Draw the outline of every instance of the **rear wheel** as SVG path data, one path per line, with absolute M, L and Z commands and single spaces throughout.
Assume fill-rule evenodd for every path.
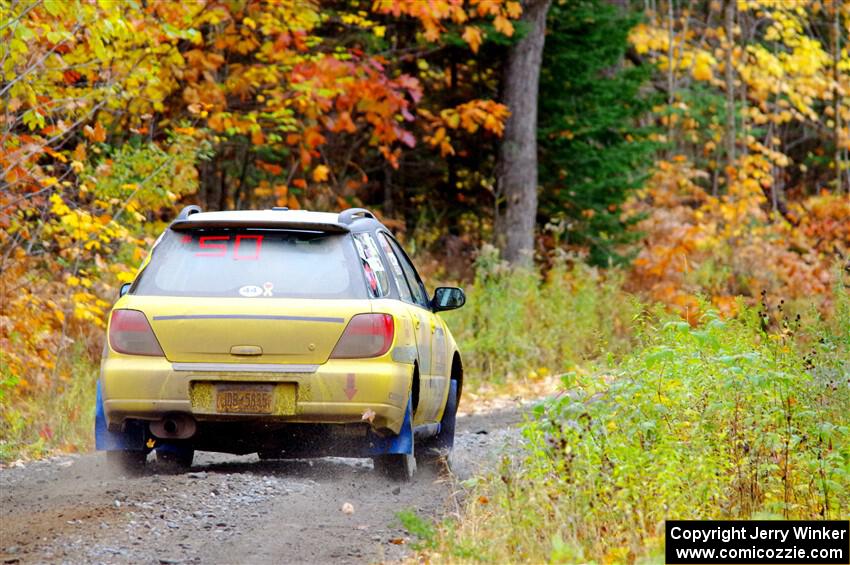
M 157 448 L 157 461 L 164 463 L 167 466 L 179 469 L 188 469 L 192 464 L 194 456 L 194 448 L 167 444 Z
M 111 451 L 106 451 L 106 458 L 109 465 L 120 471 L 131 474 L 139 473 L 143 470 L 146 463 L 147 455 L 147 451 L 113 450 Z

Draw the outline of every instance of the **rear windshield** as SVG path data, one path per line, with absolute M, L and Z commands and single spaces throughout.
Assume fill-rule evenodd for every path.
M 168 230 L 155 248 L 151 261 L 135 284 L 134 295 L 241 297 L 261 299 L 271 297 L 302 298 L 367 298 L 363 275 L 355 270 L 359 263 L 350 235 L 301 232 L 245 230 L 178 232 Z

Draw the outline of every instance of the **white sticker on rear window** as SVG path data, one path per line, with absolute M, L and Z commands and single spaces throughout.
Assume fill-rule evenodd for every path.
M 238 291 L 241 296 L 251 298 L 260 296 L 264 293 L 263 289 L 259 286 L 255 285 L 247 285 L 240 287 Z
M 367 261 L 374 271 L 384 271 L 385 269 L 383 264 L 379 257 L 376 256 L 372 257 L 367 257 Z
M 375 242 L 371 235 L 367 233 L 361 233 L 354 236 L 355 243 L 363 264 L 364 273 L 365 273 L 370 292 L 374 298 L 385 296 L 389 294 L 389 287 L 386 269 L 380 256 Z

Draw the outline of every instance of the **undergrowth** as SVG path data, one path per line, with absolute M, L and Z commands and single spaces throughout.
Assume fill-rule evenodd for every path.
M 2 409 L 0 416 L 0 462 L 7 462 L 19 458 L 40 458 L 55 452 L 87 451 L 93 444 L 93 435 L 95 396 L 98 367 L 82 347 L 76 347 L 63 356 L 58 362 L 68 364 L 70 377 L 66 379 L 57 379 L 51 387 L 34 390 L 27 394 L 13 396 L 7 392 L 15 383 L 7 376 L 8 382 L 0 382 L 0 402 Z
M 743 519 L 761 517 L 793 519 L 833 519 L 850 516 L 850 298 L 846 288 L 838 287 L 834 315 L 825 321 L 815 309 L 793 318 L 766 297 L 761 308 L 739 305 L 739 316 L 724 320 L 709 311 L 695 327 L 660 311 L 640 318 L 635 330 L 637 347 L 612 370 L 608 365 L 564 374 L 562 395 L 538 405 L 523 430 L 528 450 L 518 457 L 505 458 L 499 470 L 472 485 L 462 517 L 443 523 L 424 545 L 431 560 L 455 562 L 663 562 L 663 525 L 665 519 Z
M 459 345 L 469 383 L 474 385 L 483 382 L 500 384 L 530 375 L 551 373 L 559 374 L 587 360 L 606 356 L 619 357 L 632 347 L 630 326 L 642 309 L 640 302 L 621 290 L 623 276 L 616 270 L 602 271 L 582 263 L 571 265 L 559 261 L 543 278 L 537 271 L 511 269 L 499 259 L 495 249 L 485 249 L 477 259 L 475 280 L 466 287 L 467 305 L 456 311 L 446 312 L 444 316 Z

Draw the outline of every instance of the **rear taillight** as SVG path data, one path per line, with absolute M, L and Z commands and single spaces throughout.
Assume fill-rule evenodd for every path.
M 109 330 L 109 342 L 112 349 L 120 353 L 136 355 L 159 356 L 165 356 L 146 317 L 142 312 L 134 310 L 119 309 L 112 312 Z
M 392 314 L 359 314 L 352 317 L 332 353 L 330 358 L 364 358 L 375 357 L 385 354 L 392 344 L 394 335 L 394 324 Z

